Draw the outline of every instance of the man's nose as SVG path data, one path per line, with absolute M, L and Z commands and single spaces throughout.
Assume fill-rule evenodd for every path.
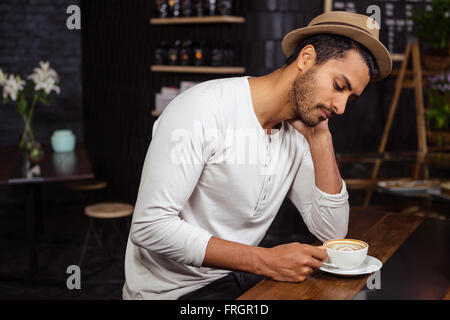
M 332 104 L 332 106 L 334 111 L 337 115 L 341 115 L 344 114 L 347 102 L 347 100 L 345 99 L 341 99 Z

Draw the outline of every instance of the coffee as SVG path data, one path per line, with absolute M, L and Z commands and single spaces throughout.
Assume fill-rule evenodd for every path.
M 332 265 L 341 269 L 352 269 L 358 267 L 365 259 L 367 255 L 369 245 L 363 241 L 351 239 L 337 239 L 328 241 L 323 244 L 327 248 L 328 259 L 327 263 Z
M 363 249 L 367 246 L 366 245 L 360 242 L 354 241 L 348 241 L 342 240 L 340 241 L 336 241 L 328 242 L 325 246 L 330 249 L 341 251 L 355 251 Z

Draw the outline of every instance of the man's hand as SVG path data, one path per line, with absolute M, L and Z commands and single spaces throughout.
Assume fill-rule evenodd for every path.
M 313 268 L 320 268 L 322 265 L 322 261 L 328 258 L 326 248 L 322 246 L 319 247 L 295 242 L 295 243 L 284 244 L 268 249 L 267 255 L 265 260 L 266 262 L 262 273 L 274 280 L 280 281 L 297 282 L 305 281 L 307 275 L 313 272 Z
M 295 127 L 298 131 L 304 135 L 309 145 L 312 159 L 314 164 L 315 183 L 318 188 L 324 192 L 331 194 L 339 194 L 342 188 L 342 181 L 336 161 L 333 148 L 332 137 L 328 127 L 328 118 L 314 127 L 308 127 L 300 120 L 289 120 L 290 124 Z
M 317 126 L 313 127 L 309 127 L 305 125 L 302 121 L 297 119 L 298 120 L 288 120 L 289 123 L 298 131 L 303 134 L 308 141 L 318 137 L 330 135 L 330 133 L 328 125 L 328 119 L 325 120 L 320 122 Z

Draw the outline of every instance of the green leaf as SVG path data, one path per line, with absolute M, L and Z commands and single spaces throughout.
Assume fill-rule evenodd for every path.
M 19 96 L 17 100 L 17 112 L 23 115 L 26 114 L 27 110 L 28 103 L 23 94 L 19 94 Z
M 48 101 L 46 98 L 47 97 L 41 96 L 40 97 L 39 95 L 38 100 L 40 103 L 48 105 L 49 102 Z

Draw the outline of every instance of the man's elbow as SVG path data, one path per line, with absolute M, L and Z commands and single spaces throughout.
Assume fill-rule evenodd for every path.
M 322 213 L 322 215 L 318 215 L 315 217 L 321 217 L 318 219 L 314 219 L 315 232 L 313 233 L 316 237 L 322 241 L 327 241 L 332 239 L 336 239 L 345 238 L 348 232 L 349 212 L 349 206 L 345 205 L 337 211 L 335 207 L 333 210 L 329 209 Z
M 146 242 L 148 242 L 148 236 L 149 232 L 147 227 L 142 225 L 143 224 L 133 222 L 130 227 L 130 241 L 135 245 L 139 247 L 144 247 Z

